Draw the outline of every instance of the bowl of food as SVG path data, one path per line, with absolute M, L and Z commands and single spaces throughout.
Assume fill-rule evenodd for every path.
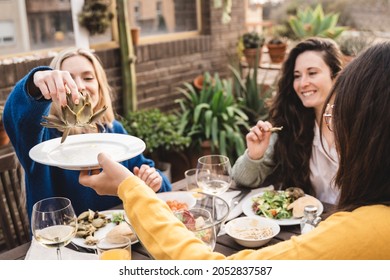
M 226 233 L 230 236 L 239 244 L 245 247 L 250 248 L 255 248 L 260 247 L 266 244 L 275 236 L 280 232 L 280 227 L 276 221 L 267 218 L 255 216 L 249 217 L 240 217 L 232 220 L 228 222 L 225 226 Z
M 173 192 L 159 193 L 158 192 L 157 196 L 166 202 L 173 212 L 181 210 L 189 210 L 193 208 L 200 209 L 204 209 L 211 213 L 213 224 L 215 228 L 216 234 L 218 234 L 220 230 L 222 224 L 228 216 L 230 211 L 229 205 L 223 198 L 213 195 L 208 194 L 201 192 L 196 192 L 196 200 L 192 193 L 194 192 L 180 191 Z

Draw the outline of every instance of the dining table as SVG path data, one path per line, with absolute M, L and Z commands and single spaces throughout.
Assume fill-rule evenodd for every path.
M 216 241 L 216 245 L 214 251 L 221 253 L 227 256 L 235 253 L 246 248 L 236 243 L 233 238 L 226 234 L 219 234 Z M 301 235 L 300 224 L 296 225 L 280 226 L 280 232 L 273 238 L 265 246 L 273 245 L 282 241 L 289 240 L 292 236 Z M 31 245 L 31 241 L 0 254 L 0 260 L 24 260 Z M 153 259 L 139 241 L 138 243 L 132 244 L 132 259 L 137 260 L 149 260 Z M 186 180 L 182 179 L 172 184 L 172 191 L 186 191 Z M 324 209 L 321 215 L 322 219 L 326 218 L 332 210 L 333 205 L 322 202 Z M 71 243 L 66 247 L 71 249 L 86 253 L 96 253 L 91 249 L 83 248 L 79 246 L 75 246 Z M 231 189 L 233 191 L 241 190 L 242 188 L 238 187 L 234 185 Z M 121 209 L 119 205 L 116 209 Z M 242 212 L 240 215 L 245 216 Z

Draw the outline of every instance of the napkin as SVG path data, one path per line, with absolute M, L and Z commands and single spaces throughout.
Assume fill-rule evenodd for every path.
M 57 260 L 56 248 L 46 248 L 40 244 L 33 238 L 29 249 L 26 255 L 25 260 Z M 61 254 L 63 260 L 98 260 L 98 256 L 95 254 L 78 252 L 71 249 L 65 247 L 61 247 Z
M 220 194 L 219 197 L 221 197 L 223 199 L 230 205 L 233 198 L 240 194 L 240 191 L 238 190 L 233 190 L 235 191 L 230 191 Z

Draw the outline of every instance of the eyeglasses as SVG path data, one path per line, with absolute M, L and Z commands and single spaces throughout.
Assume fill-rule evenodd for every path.
M 325 112 L 323 115 L 324 120 L 327 126 L 330 131 L 333 131 L 332 117 L 332 113 L 334 106 L 334 104 L 330 104 L 328 103 L 326 107 Z

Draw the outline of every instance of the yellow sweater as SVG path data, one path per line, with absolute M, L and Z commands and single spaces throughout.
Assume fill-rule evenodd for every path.
M 135 176 L 131 176 L 121 183 L 118 189 L 118 193 L 124 204 L 125 210 L 134 228 L 145 247 L 156 259 L 175 260 L 199 259 L 203 260 L 220 259 L 291 259 L 295 260 L 320 259 L 343 259 L 347 260 L 360 259 L 390 259 L 390 207 L 379 205 L 361 207 L 352 212 L 339 212 L 332 215 L 324 221 L 314 230 L 304 235 L 292 237 L 290 240 L 256 250 L 243 250 L 231 256 L 225 256 L 219 253 L 210 251 L 208 247 L 190 233 L 181 222 L 176 219 L 167 205 L 156 197 L 156 194 L 139 179 Z

